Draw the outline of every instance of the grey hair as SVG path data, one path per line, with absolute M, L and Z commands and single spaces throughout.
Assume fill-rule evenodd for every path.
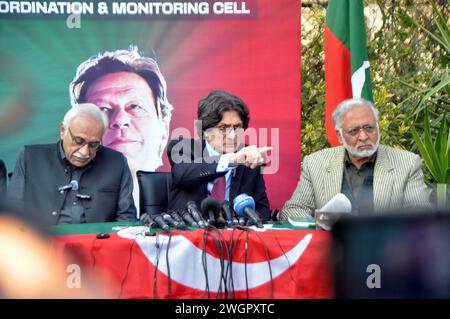
M 335 129 L 342 129 L 342 116 L 350 110 L 355 107 L 363 105 L 369 106 L 373 113 L 377 123 L 379 118 L 379 112 L 372 102 L 368 101 L 363 98 L 351 98 L 353 99 L 348 99 L 341 102 L 332 113 L 332 118 Z
M 80 104 L 75 104 L 65 115 L 63 120 L 63 124 L 66 132 L 70 126 L 71 121 L 76 118 L 82 116 L 89 116 L 94 118 L 98 120 L 102 123 L 103 127 L 103 132 L 105 132 L 108 127 L 108 119 L 105 113 L 98 108 L 95 104 L 89 103 L 84 103 Z

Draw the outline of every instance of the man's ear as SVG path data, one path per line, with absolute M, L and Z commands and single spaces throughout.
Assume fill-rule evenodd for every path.
M 343 141 L 343 136 L 341 135 L 341 131 L 339 130 L 335 130 L 336 134 L 337 137 L 340 144 L 342 145 L 344 144 Z
M 65 134 L 65 127 L 63 122 L 61 122 L 60 125 L 60 139 L 62 140 L 64 138 Z

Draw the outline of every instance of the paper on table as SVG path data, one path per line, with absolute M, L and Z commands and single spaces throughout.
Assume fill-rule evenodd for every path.
M 327 231 L 331 230 L 333 226 L 337 221 L 343 214 L 350 214 L 352 210 L 352 206 L 350 201 L 344 194 L 340 193 L 336 195 L 321 208 L 315 211 L 316 224 L 320 228 Z
M 313 218 L 311 217 L 301 217 L 301 220 L 295 220 L 290 217 L 288 217 L 288 220 L 290 224 L 296 227 L 313 227 L 315 226 L 315 222 Z

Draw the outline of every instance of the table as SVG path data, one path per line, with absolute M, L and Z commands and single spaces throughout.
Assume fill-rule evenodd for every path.
M 57 251 L 71 254 L 70 262 L 80 266 L 82 283 L 94 279 L 107 289 L 112 297 L 123 298 L 296 298 L 333 298 L 333 291 L 330 258 L 331 233 L 309 229 L 293 229 L 286 221 L 279 225 L 269 226 L 263 231 L 239 229 L 226 229 L 219 232 L 200 229 L 185 231 L 174 230 L 170 233 L 158 233 L 154 236 L 144 236 L 145 230 L 140 222 L 133 223 L 116 223 L 86 224 L 55 226 L 51 228 L 51 240 Z M 110 238 L 99 239 L 95 236 L 99 233 L 110 233 Z

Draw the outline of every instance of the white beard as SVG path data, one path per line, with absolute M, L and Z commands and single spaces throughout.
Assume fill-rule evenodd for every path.
M 353 146 L 348 145 L 344 138 L 342 138 L 343 145 L 347 152 L 357 159 L 361 159 L 371 157 L 377 150 L 379 145 L 380 137 L 380 135 L 378 131 L 378 137 L 377 141 L 372 147 L 372 149 L 366 150 L 358 151 L 356 147 L 351 147 Z

